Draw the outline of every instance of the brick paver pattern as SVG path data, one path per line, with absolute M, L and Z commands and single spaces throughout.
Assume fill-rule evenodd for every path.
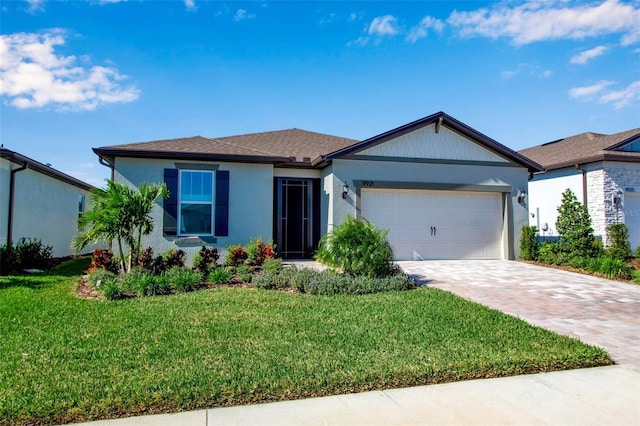
M 407 273 L 422 284 L 452 292 L 465 298 L 518 317 L 532 324 L 566 335 L 578 338 L 586 343 L 599 346 L 607 350 L 616 363 L 640 373 L 640 285 L 614 281 L 516 261 L 455 260 L 451 261 L 437 261 L 397 262 Z

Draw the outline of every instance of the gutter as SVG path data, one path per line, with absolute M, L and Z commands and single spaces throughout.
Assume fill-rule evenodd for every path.
M 12 238 L 13 216 L 14 204 L 15 182 L 15 175 L 19 172 L 26 170 L 28 167 L 28 163 L 24 162 L 22 167 L 15 169 L 11 170 L 10 175 L 9 203 L 8 210 L 7 240 L 7 246 L 12 245 Z
M 113 165 L 106 160 L 100 154 L 99 157 L 99 162 L 100 164 L 109 168 L 110 168 L 111 173 L 110 174 L 110 178 L 112 182 L 114 179 L 114 165 Z
M 583 196 L 583 204 L 586 208 L 587 206 L 587 174 L 586 170 L 582 169 L 579 164 L 575 164 L 575 166 L 574 166 L 576 170 L 581 172 L 582 176 Z

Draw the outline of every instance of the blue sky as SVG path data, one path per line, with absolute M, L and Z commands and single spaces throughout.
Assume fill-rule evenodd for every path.
M 482 1 L 269 2 L 167 1 L 29 1 L 3 1 L 0 7 L 1 29 L 0 50 L 1 144 L 93 184 L 102 185 L 109 172 L 91 151 L 92 147 L 198 135 L 213 137 L 296 127 L 361 140 L 441 110 L 515 150 L 587 131 L 614 133 L 640 126 L 640 1 Z

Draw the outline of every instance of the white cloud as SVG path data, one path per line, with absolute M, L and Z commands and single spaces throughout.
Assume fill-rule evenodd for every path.
M 247 10 L 243 9 L 238 9 L 235 15 L 234 16 L 234 20 L 236 21 L 240 21 L 246 19 L 251 19 L 257 17 L 255 16 L 257 15 L 248 13 Z
M 45 10 L 44 6 L 45 2 L 45 0 L 25 0 L 28 4 L 29 6 L 27 10 L 27 12 L 31 13 L 35 13 L 44 11 Z
M 633 82 L 623 89 L 615 91 L 612 91 L 602 95 L 599 100 L 600 103 L 612 103 L 615 109 L 620 109 L 627 106 L 631 105 L 635 101 L 640 100 L 640 80 Z
M 551 77 L 552 76 L 554 72 L 551 70 L 545 70 L 537 73 L 538 78 L 542 79 L 546 79 Z
M 439 33 L 443 31 L 444 25 L 441 20 L 434 18 L 430 16 L 425 16 L 420 22 L 417 26 L 413 27 L 406 38 L 407 41 L 414 42 L 427 36 L 428 30 L 433 30 Z
M 141 92 L 133 86 L 123 86 L 122 83 L 126 78 L 113 67 L 96 66 L 88 67 L 77 65 L 75 56 L 61 56 L 54 52 L 56 46 L 65 45 L 64 32 L 56 29 L 43 34 L 29 33 L 18 33 L 0 36 L 0 95 L 7 98 L 7 103 L 19 109 L 38 108 L 50 105 L 62 110 L 93 110 L 100 105 L 135 101 Z
M 196 5 L 195 0 L 184 0 L 185 9 L 188 11 L 195 11 L 197 10 L 197 6 Z
M 600 4 L 571 3 L 567 1 L 530 1 L 512 8 L 503 3 L 489 9 L 485 8 L 467 12 L 454 11 L 447 20 L 449 24 L 458 28 L 462 36 L 481 36 L 493 38 L 504 37 L 511 38 L 514 45 L 523 45 L 539 41 L 563 39 L 581 39 L 608 34 L 622 33 L 621 44 L 628 45 L 640 41 L 640 9 L 631 4 L 622 3 L 618 0 L 607 0 Z
M 597 46 L 597 47 L 579 53 L 579 54 L 575 55 L 570 59 L 570 63 L 584 65 L 589 61 L 605 53 L 609 49 L 605 46 Z
M 502 79 L 510 79 L 519 73 L 520 70 L 504 70 L 506 71 L 502 71 L 500 75 Z
M 397 22 L 397 18 L 391 15 L 384 15 L 386 16 L 375 17 L 372 21 L 368 27 L 368 35 L 385 36 L 392 36 L 398 34 L 399 30 L 399 27 Z
M 569 95 L 573 98 L 583 98 L 592 96 L 602 92 L 609 86 L 614 83 L 612 81 L 602 80 L 594 84 L 589 86 L 585 86 L 573 88 L 569 90 Z

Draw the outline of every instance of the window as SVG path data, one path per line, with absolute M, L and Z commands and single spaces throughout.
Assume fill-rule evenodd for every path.
M 213 214 L 214 202 L 214 188 L 213 171 L 208 171 L 180 170 L 179 180 L 179 235 L 212 235 Z
M 78 219 L 80 219 L 80 218 L 84 212 L 85 208 L 85 198 L 83 195 L 79 195 L 78 200 Z M 79 223 L 78 225 L 78 230 L 81 230 Z

